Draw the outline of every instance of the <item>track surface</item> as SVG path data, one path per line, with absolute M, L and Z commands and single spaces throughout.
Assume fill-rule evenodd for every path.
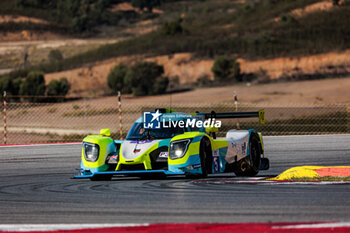
M 180 177 L 163 180 L 142 180 L 134 178 L 119 179 L 107 182 L 92 182 L 88 180 L 73 180 L 74 169 L 79 167 L 81 144 L 74 145 L 50 145 L 15 147 L 0 147 L 0 220 L 1 224 L 38 223 L 44 224 L 51 223 L 130 223 L 205 222 L 252 222 L 339 221 L 350 222 L 350 185 L 321 185 L 299 184 L 218 184 L 215 180 L 230 179 L 239 179 L 232 175 L 218 175 L 209 177 L 207 182 L 196 182 Z M 266 155 L 271 160 L 271 169 L 260 173 L 259 176 L 274 176 L 293 166 L 306 165 L 350 165 L 350 135 L 330 135 L 326 136 L 264 137 Z

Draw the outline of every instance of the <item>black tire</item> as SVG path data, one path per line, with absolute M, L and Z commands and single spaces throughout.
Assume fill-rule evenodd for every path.
M 208 174 L 212 173 L 212 154 L 210 141 L 208 138 L 204 137 L 201 141 L 200 146 L 200 157 L 202 170 L 202 174 L 201 177 L 207 177 Z
M 202 174 L 198 175 L 186 175 L 187 178 L 199 178 L 197 177 L 203 178 L 207 177 L 211 172 L 212 168 L 212 154 L 210 140 L 207 138 L 205 137 L 201 140 L 200 145 L 200 154 L 199 152 L 201 166 L 202 170 Z
M 259 137 L 256 133 L 253 133 L 250 138 L 249 142 L 249 146 L 250 154 L 248 157 L 237 162 L 234 167 L 234 173 L 238 176 L 254 176 L 258 174 L 261 162 L 261 149 Z

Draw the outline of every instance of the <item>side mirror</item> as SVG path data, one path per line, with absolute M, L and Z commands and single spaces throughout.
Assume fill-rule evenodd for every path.
M 100 131 L 100 135 L 103 136 L 109 137 L 111 134 L 110 129 L 101 129 Z

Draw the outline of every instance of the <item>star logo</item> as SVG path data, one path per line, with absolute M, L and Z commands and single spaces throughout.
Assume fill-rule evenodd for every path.
M 161 116 L 161 112 L 160 114 L 158 109 L 156 112 L 151 114 L 153 117 L 151 121 L 152 122 L 155 120 L 159 121 L 159 117 Z
M 144 112 L 144 117 L 143 115 L 144 123 L 144 128 L 147 129 L 160 129 L 161 127 L 160 116 L 163 114 L 161 114 L 158 109 L 156 112 Z

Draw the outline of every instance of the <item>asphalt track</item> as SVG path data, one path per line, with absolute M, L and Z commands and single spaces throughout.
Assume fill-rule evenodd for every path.
M 214 175 L 203 181 L 190 180 L 183 177 L 176 177 L 163 180 L 143 180 L 136 178 L 115 179 L 111 181 L 95 182 L 70 179 L 74 174 L 74 169 L 79 167 L 81 144 L 67 145 L 52 145 L 0 147 L 0 224 L 100 223 L 122 223 L 219 222 L 292 222 L 331 221 L 350 222 L 350 184 L 331 185 L 305 184 L 228 183 L 221 180 L 242 180 L 232 175 Z M 350 165 L 350 135 L 330 135 L 326 136 L 264 137 L 266 156 L 271 160 L 271 170 L 258 173 L 263 177 L 274 176 L 291 167 L 302 165 Z

